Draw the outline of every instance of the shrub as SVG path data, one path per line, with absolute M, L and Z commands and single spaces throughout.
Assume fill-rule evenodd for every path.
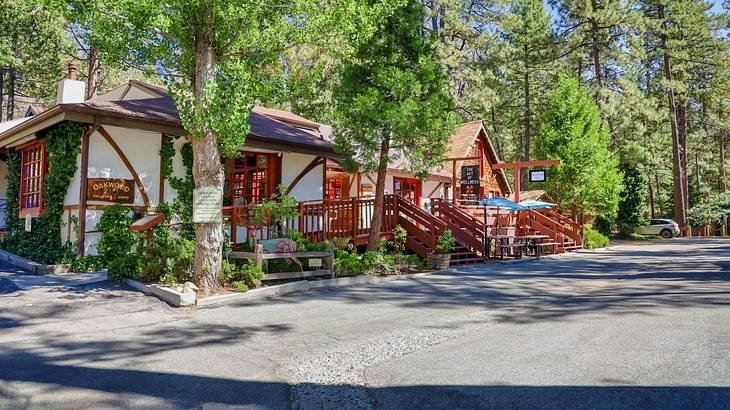
M 129 215 L 129 210 L 117 204 L 106 208 L 97 225 L 97 229 L 101 232 L 101 237 L 96 245 L 99 255 L 109 264 L 116 259 L 126 255 L 131 252 L 132 248 L 136 241 L 136 234 L 128 229 L 133 220 Z
M 132 278 L 137 279 L 139 275 L 139 268 L 137 254 L 129 253 L 111 261 L 107 269 L 107 276 L 110 281 L 119 284 L 123 283 L 126 278 Z
M 453 252 L 455 249 L 455 239 L 453 235 L 452 231 L 447 229 L 442 234 L 438 236 L 437 241 L 437 245 L 435 251 L 436 254 L 447 254 Z
M 259 287 L 264 276 L 264 271 L 249 262 L 246 262 L 239 264 L 224 261 L 223 271 L 219 278 L 220 281 L 225 284 L 230 284 L 241 290 L 240 284 L 244 284 L 247 289 Z
M 237 282 L 233 282 L 233 286 L 238 290 L 243 293 L 247 292 L 249 289 L 248 285 L 243 281 L 235 281 Z
M 99 256 L 90 256 L 86 255 L 74 259 L 70 261 L 70 270 L 73 272 L 92 272 L 100 270 L 105 267 L 104 260 Z
M 363 267 L 360 256 L 354 252 L 338 251 L 335 254 L 335 272 L 338 277 L 356 276 L 363 273 Z
M 584 235 L 584 247 L 588 249 L 602 248 L 608 245 L 609 241 L 608 237 L 593 229 L 589 225 L 585 225 L 583 233 Z
M 393 237 L 392 242 L 393 250 L 397 253 L 402 253 L 405 249 L 408 236 L 406 231 L 401 225 L 397 225 L 392 229 Z
M 194 241 L 178 237 L 171 236 L 167 237 L 157 238 L 146 254 L 140 256 L 139 260 L 140 264 L 140 268 L 139 279 L 146 282 L 160 281 L 168 285 L 185 282 L 192 279 L 194 256 Z

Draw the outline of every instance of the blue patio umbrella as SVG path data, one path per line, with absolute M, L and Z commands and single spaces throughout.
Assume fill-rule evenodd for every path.
M 546 208 L 553 207 L 557 206 L 557 204 L 540 201 L 528 199 L 520 202 L 517 204 L 528 210 Z
M 521 205 L 515 202 L 503 197 L 494 197 L 488 198 L 484 197 L 480 203 L 481 206 L 488 207 L 492 207 L 503 208 L 518 211 L 527 209 Z

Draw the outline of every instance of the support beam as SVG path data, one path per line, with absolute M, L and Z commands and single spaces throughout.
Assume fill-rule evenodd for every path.
M 545 166 L 559 165 L 561 160 L 540 160 L 538 161 L 529 161 L 509 163 L 492 164 L 492 169 L 508 169 L 518 167 Z
M 79 209 L 78 221 L 77 250 L 77 256 L 84 256 L 85 250 L 86 217 L 88 178 L 89 144 L 90 136 L 98 127 L 96 124 L 94 127 L 84 132 L 82 136 L 81 157 L 80 180 Z
M 151 203 L 147 194 L 144 186 L 139 176 L 134 168 L 126 156 L 123 151 L 106 130 L 100 125 L 97 131 L 98 131 L 106 141 L 110 144 L 124 164 L 132 176 L 139 190 L 145 205 L 147 208 L 151 207 Z
M 326 160 L 322 157 L 315 157 L 294 179 L 286 190 L 285 195 L 289 195 L 290 193 L 300 180 L 305 176 L 312 170 L 318 166 L 322 162 L 326 165 Z

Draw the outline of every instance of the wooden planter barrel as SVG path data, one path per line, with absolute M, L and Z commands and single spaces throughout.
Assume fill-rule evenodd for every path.
M 449 268 L 451 256 L 450 254 L 431 254 L 429 257 L 430 263 L 432 267 L 437 270 L 445 270 Z

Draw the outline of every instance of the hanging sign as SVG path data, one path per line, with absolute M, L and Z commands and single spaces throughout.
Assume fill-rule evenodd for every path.
M 223 204 L 223 189 L 212 186 L 203 186 L 193 190 L 193 223 L 219 223 L 223 221 L 223 214 L 222 210 Z
M 25 220 L 25 225 L 24 227 L 26 232 L 31 232 L 32 228 L 32 217 L 30 213 L 26 213 Z
M 546 180 L 546 170 L 544 169 L 539 169 L 535 170 L 530 170 L 529 173 L 529 182 L 545 182 Z
M 87 188 L 87 200 L 108 202 L 124 204 L 133 204 L 135 195 L 135 185 L 134 180 L 130 179 L 91 178 L 89 178 Z
M 466 203 L 467 205 L 472 204 L 477 204 L 479 200 L 480 190 L 480 166 L 478 165 L 461 166 L 461 177 L 460 181 L 461 189 L 461 198 L 470 202 Z

